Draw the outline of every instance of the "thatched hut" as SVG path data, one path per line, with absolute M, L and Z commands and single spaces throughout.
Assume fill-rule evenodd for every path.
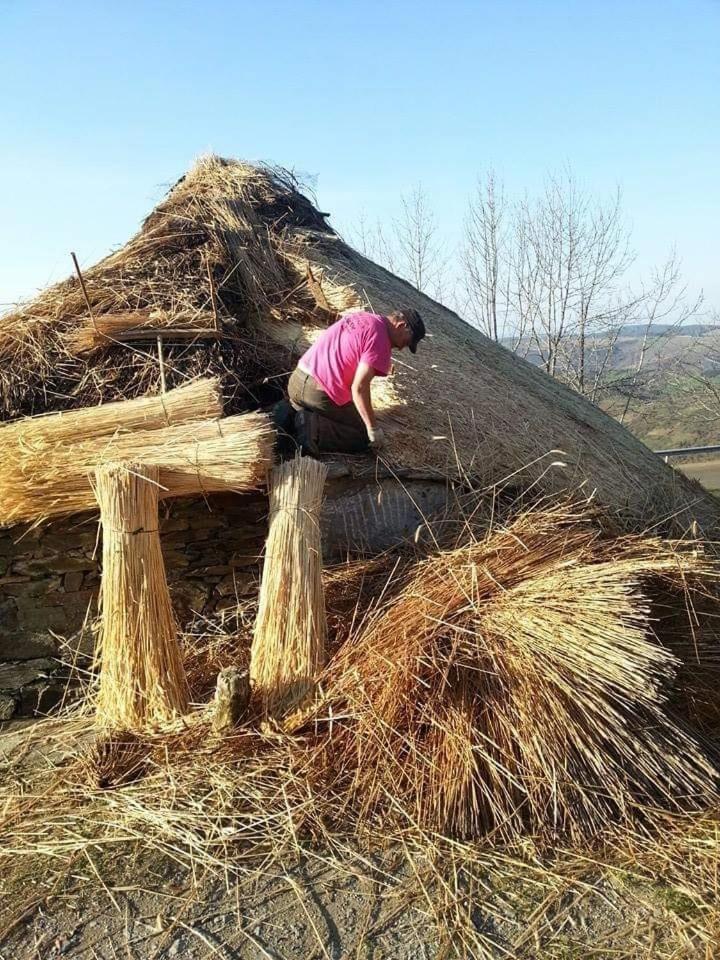
M 46 290 L 34 300 L 0 319 L 0 418 L 4 420 L 137 397 L 178 385 L 198 374 L 215 373 L 222 378 L 228 413 L 267 407 L 282 395 L 283 385 L 304 347 L 343 310 L 367 305 L 380 312 L 402 305 L 419 309 L 429 332 L 417 355 L 398 360 L 392 377 L 373 383 L 376 405 L 389 441 L 387 466 L 381 470 L 371 457 L 337 458 L 331 463 L 324 531 L 326 549 L 337 556 L 355 549 L 377 549 L 414 530 L 422 513 L 443 509 L 449 484 L 469 476 L 489 486 L 508 482 L 545 491 L 583 487 L 626 528 L 687 530 L 694 524 L 710 535 L 718 521 L 715 500 L 670 468 L 613 419 L 563 385 L 482 335 L 452 312 L 349 247 L 286 172 L 208 156 L 176 184 L 126 245 L 88 270 Z M 0 660 L 24 661 L 24 679 L 45 668 L 57 645 L 52 635 L 75 632 L 91 610 L 97 583 L 95 518 L 83 516 L 30 529 L 0 530 Z M 174 504 L 164 517 L 163 544 L 175 598 L 181 609 L 204 612 L 234 603 L 237 596 L 255 589 L 257 556 L 264 538 L 266 504 L 261 496 L 226 496 Z M 33 708 L 44 686 L 32 682 L 27 705 Z M 0 696 L 16 681 L 0 677 Z

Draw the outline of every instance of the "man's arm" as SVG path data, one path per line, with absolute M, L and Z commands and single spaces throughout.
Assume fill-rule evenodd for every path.
M 376 420 L 372 406 L 370 385 L 375 373 L 374 369 L 364 362 L 359 362 L 351 388 L 351 393 L 354 404 L 363 421 L 370 437 L 376 431 Z

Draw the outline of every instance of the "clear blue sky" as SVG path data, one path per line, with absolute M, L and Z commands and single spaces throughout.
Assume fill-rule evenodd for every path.
M 569 164 L 588 189 L 604 197 L 620 184 L 640 269 L 660 260 L 676 244 L 688 282 L 720 308 L 718 237 L 720 223 L 720 0 L 529 2 L 391 0 L 276 2 L 204 2 L 0 0 L 0 211 L 0 303 L 9 303 L 70 272 L 72 248 L 87 265 L 126 240 L 168 185 L 203 151 L 273 161 L 315 175 L 320 204 L 342 228 L 355 223 L 363 210 L 371 220 L 395 215 L 400 193 L 422 183 L 451 242 L 477 174 L 491 165 L 513 191 L 536 190 L 545 173 Z

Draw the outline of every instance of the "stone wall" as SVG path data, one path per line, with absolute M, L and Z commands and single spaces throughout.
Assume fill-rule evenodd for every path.
M 0 532 L 0 720 L 49 710 L 64 693 L 68 672 L 67 665 L 79 653 L 91 653 L 100 579 L 98 524 L 94 518 L 78 517 L 35 527 L 17 527 Z M 161 506 L 161 539 L 171 594 L 182 626 L 196 613 L 207 615 L 236 606 L 237 600 L 255 593 L 259 582 L 261 554 L 266 535 L 268 502 L 266 496 L 216 495 L 202 500 L 170 501 Z M 401 483 L 388 477 L 373 479 L 337 475 L 329 482 L 322 522 L 323 550 L 327 563 L 361 553 L 384 550 L 401 539 L 412 536 L 425 516 L 434 515 L 446 505 L 445 485 L 416 479 Z
M 0 719 L 46 711 L 59 699 L 66 685 L 67 668 L 62 665 L 73 659 L 76 650 L 86 654 L 91 651 L 99 585 L 101 549 L 96 520 L 77 517 L 34 528 L 16 527 L 0 533 Z M 266 533 L 267 501 L 265 497 L 220 495 L 200 501 L 177 501 L 161 506 L 161 539 L 171 593 L 181 624 L 187 622 L 195 611 L 207 615 L 227 607 L 257 589 L 260 556 Z

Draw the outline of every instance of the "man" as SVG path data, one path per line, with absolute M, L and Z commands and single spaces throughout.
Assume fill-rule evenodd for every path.
M 376 376 L 387 376 L 391 369 L 391 349 L 402 350 L 407 347 L 415 354 L 419 342 L 425 335 L 424 323 L 419 313 L 413 309 L 395 310 L 386 316 L 367 312 L 347 313 L 325 331 L 301 358 L 289 381 L 288 388 L 290 402 L 296 413 L 296 431 L 302 444 L 310 453 L 335 452 L 351 453 L 381 449 L 384 443 L 383 431 L 378 425 L 371 401 L 371 381 Z

